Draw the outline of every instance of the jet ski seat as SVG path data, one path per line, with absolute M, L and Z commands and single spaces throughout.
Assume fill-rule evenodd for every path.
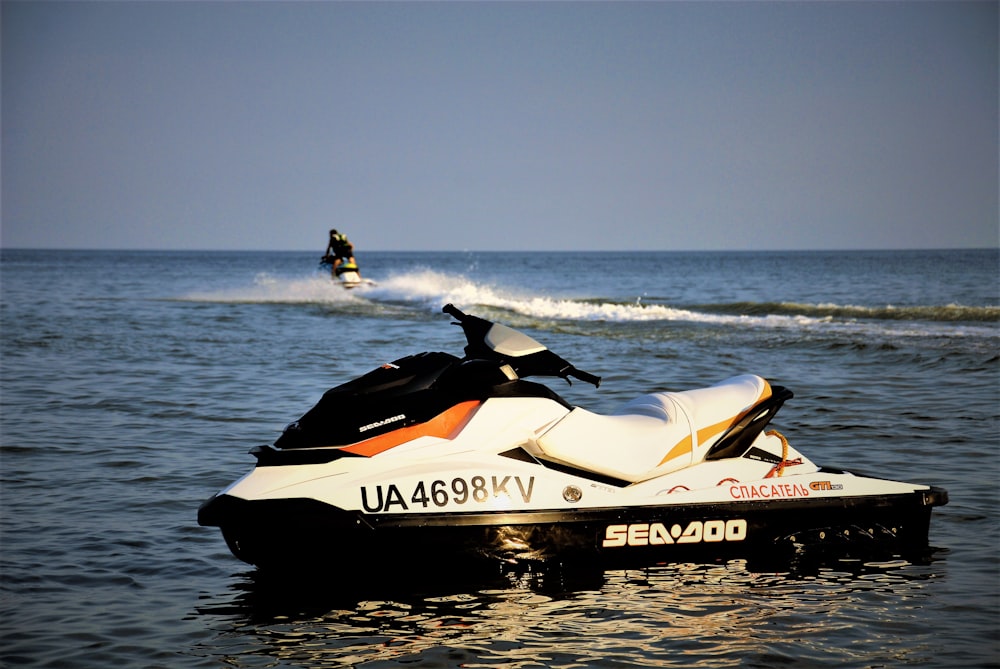
M 628 482 L 639 482 L 689 466 L 704 459 L 714 443 L 763 399 L 770 396 L 771 388 L 767 381 L 757 375 L 741 375 L 726 380 L 714 386 L 689 391 L 654 393 L 635 398 L 610 415 L 598 414 L 576 407 L 535 441 L 543 458 L 579 469 Z

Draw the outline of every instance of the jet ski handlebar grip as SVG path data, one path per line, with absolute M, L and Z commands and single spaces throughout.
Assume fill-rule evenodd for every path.
M 574 367 L 568 371 L 568 375 L 573 376 L 582 381 L 593 384 L 595 387 L 599 387 L 601 381 L 601 377 L 579 370 Z
M 452 316 L 460 321 L 461 321 L 467 316 L 451 303 L 447 303 L 442 309 L 442 312 Z

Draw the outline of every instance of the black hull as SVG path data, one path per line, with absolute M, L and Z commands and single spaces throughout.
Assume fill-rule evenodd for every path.
M 470 560 L 500 562 L 582 562 L 609 566 L 640 563 L 717 561 L 721 559 L 793 556 L 805 553 L 860 556 L 877 552 L 903 552 L 927 547 L 931 508 L 947 503 L 947 493 L 934 487 L 927 491 L 896 495 L 742 502 L 568 511 L 502 512 L 467 514 L 368 514 L 344 511 L 309 499 L 248 501 L 225 495 L 210 499 L 199 511 L 199 524 L 220 527 L 233 555 L 260 568 L 378 568 L 382 566 L 459 563 Z

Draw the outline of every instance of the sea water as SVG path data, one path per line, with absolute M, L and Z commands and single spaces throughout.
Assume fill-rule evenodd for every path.
M 998 666 L 1000 611 L 998 505 L 1000 474 L 1000 264 L 997 249 L 972 251 L 745 253 L 391 253 L 358 251 L 362 274 L 377 284 L 347 291 L 318 270 L 318 253 L 3 251 L 0 265 L 0 665 L 14 667 L 545 667 Z M 445 303 L 521 329 L 579 367 L 604 378 L 600 388 L 555 380 L 551 385 L 572 403 L 607 412 L 639 393 L 697 387 L 750 371 L 795 391 L 775 422 L 794 445 L 820 464 L 948 488 L 951 502 L 933 512 L 927 558 L 762 568 L 751 561 L 652 564 L 626 570 L 519 572 L 433 582 L 330 571 L 299 584 L 270 579 L 231 556 L 217 529 L 197 526 L 198 505 L 254 466 L 248 448 L 273 441 L 284 426 L 313 405 L 326 389 L 403 355 L 431 349 L 460 354 L 465 339 L 440 310 Z M 399 546 L 400 565 L 435 546 Z

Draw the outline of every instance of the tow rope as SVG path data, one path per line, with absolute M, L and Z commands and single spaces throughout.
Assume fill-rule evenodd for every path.
M 764 478 L 770 478 L 773 476 L 782 477 L 785 466 L 801 464 L 802 462 L 801 458 L 794 461 L 787 461 L 789 446 L 788 441 L 785 436 L 776 430 L 771 430 L 765 433 L 765 436 L 773 436 L 779 438 L 782 444 L 782 452 L 781 461 L 772 468 Z

